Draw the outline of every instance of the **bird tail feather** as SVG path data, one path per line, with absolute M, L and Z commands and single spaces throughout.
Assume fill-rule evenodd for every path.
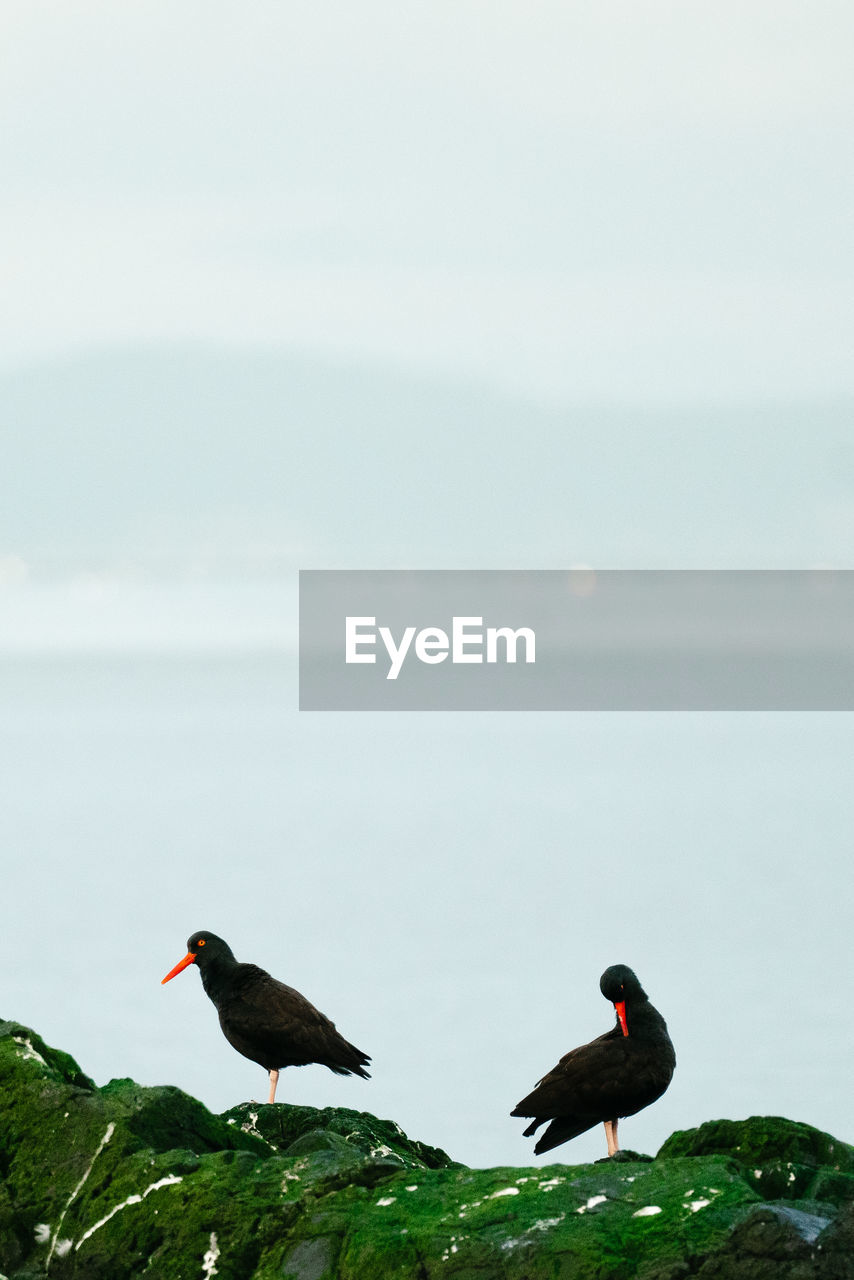
M 569 1140 L 594 1127 L 598 1121 L 591 1120 L 587 1117 L 568 1116 L 554 1118 L 536 1144 L 534 1150 L 534 1154 L 541 1154 Z M 529 1127 L 525 1134 L 533 1133 L 533 1127 Z

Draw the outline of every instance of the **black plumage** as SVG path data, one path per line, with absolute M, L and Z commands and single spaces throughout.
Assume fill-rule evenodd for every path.
M 634 972 L 624 964 L 608 967 L 600 980 L 601 993 L 614 1004 L 617 1011 L 616 1026 L 598 1038 L 569 1052 L 512 1111 L 512 1116 L 534 1117 L 524 1132 L 531 1137 L 542 1124 L 551 1121 L 535 1146 L 535 1154 L 543 1153 L 601 1123 L 605 1124 L 609 1156 L 617 1152 L 617 1119 L 635 1114 L 659 1098 L 669 1085 L 675 1066 L 675 1053 L 663 1017 L 650 1003 Z
M 188 955 L 161 981 L 166 982 L 191 963 L 198 966 L 205 991 L 217 1008 L 221 1028 L 227 1040 L 239 1053 L 266 1068 L 270 1075 L 270 1102 L 274 1102 L 279 1070 L 285 1067 L 318 1063 L 341 1075 L 355 1074 L 367 1079 L 370 1058 L 343 1037 L 332 1022 L 295 989 L 277 980 L 256 965 L 238 962 L 227 943 L 216 935 L 204 930 L 192 935 L 188 941 Z

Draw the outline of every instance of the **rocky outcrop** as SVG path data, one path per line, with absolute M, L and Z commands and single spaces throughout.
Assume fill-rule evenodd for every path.
M 0 1022 L 0 1275 L 8 1279 L 181 1280 L 411 1280 L 479 1278 L 490 1280 L 685 1280 L 854 1280 L 854 1149 L 807 1126 L 775 1118 L 714 1122 L 670 1138 L 655 1160 L 630 1155 L 590 1165 L 474 1170 L 455 1163 L 443 1152 L 409 1139 L 394 1123 L 353 1111 L 245 1104 L 217 1117 L 175 1087 L 145 1088 L 123 1079 L 98 1089 L 67 1054 L 49 1048 L 31 1029 Z

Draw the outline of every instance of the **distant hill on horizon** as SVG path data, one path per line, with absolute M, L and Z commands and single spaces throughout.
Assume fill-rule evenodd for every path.
M 261 567 L 558 567 L 585 561 L 604 567 L 802 567 L 814 563 L 851 564 L 854 541 L 854 404 L 676 408 L 544 405 L 448 379 L 388 369 L 328 364 L 276 351 L 187 345 L 97 351 L 0 376 L 0 551 L 50 566 L 149 557 L 153 563 L 254 564 Z

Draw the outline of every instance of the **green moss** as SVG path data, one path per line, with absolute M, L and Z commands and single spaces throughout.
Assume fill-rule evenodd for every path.
M 40 1058 L 44 1074 L 57 1081 L 93 1092 L 97 1089 L 94 1082 L 82 1072 L 75 1060 L 67 1053 L 48 1046 L 36 1032 L 16 1022 L 10 1021 L 0 1021 L 0 1071 L 5 1061 L 25 1057 L 37 1062 Z
M 399 1174 L 368 1194 L 364 1188 L 349 1188 L 335 1196 L 337 1225 L 345 1231 L 337 1273 L 344 1280 L 369 1275 L 501 1275 L 509 1278 L 613 1274 L 636 1275 L 642 1264 L 702 1252 L 725 1240 L 735 1215 L 756 1203 L 757 1197 L 724 1159 L 711 1158 L 700 1161 L 675 1161 L 660 1170 L 647 1163 L 576 1166 L 555 1165 L 536 1170 L 511 1169 L 427 1171 L 415 1180 Z M 331 1224 L 327 1219 L 320 1228 L 327 1235 Z M 309 1224 L 300 1227 L 303 1241 Z
M 708 1122 L 695 1129 L 676 1132 L 664 1143 L 658 1154 L 659 1160 L 680 1156 L 702 1156 L 712 1154 L 726 1154 L 736 1161 L 764 1199 L 804 1199 L 829 1200 L 838 1205 L 851 1198 L 854 1175 L 854 1147 L 805 1124 L 778 1117 L 762 1116 L 739 1121 L 721 1120 Z
M 244 1103 L 224 1113 L 223 1119 L 247 1133 L 258 1136 L 279 1152 L 295 1151 L 300 1143 L 302 1151 L 309 1149 L 310 1143 L 331 1144 L 331 1135 L 339 1136 L 351 1154 L 355 1152 L 362 1159 L 389 1163 L 391 1168 L 440 1168 L 454 1166 L 455 1162 L 442 1150 L 408 1138 L 395 1122 L 378 1118 L 370 1113 L 341 1108 L 318 1109 L 280 1104 L 269 1106 Z
M 715 1123 L 671 1138 L 654 1161 L 624 1159 L 590 1165 L 474 1170 L 455 1163 L 443 1152 L 408 1138 L 394 1122 L 350 1110 L 243 1104 L 219 1118 L 175 1088 L 146 1089 L 119 1079 L 98 1090 L 69 1056 L 54 1050 L 17 1022 L 0 1024 L 0 1273 L 12 1280 L 115 1280 L 176 1280 L 216 1274 L 217 1280 L 434 1280 L 678 1280 L 727 1258 L 735 1267 L 744 1250 L 752 1250 L 750 1280 L 779 1280 L 762 1266 L 779 1266 L 780 1250 L 800 1259 L 830 1259 L 839 1280 L 849 1227 L 834 1206 L 854 1202 L 852 1148 L 807 1126 L 770 1118 Z M 821 1254 L 806 1239 L 819 1235 L 830 1242 Z M 763 1239 L 777 1259 L 760 1256 Z M 786 1209 L 765 1201 L 786 1195 Z

